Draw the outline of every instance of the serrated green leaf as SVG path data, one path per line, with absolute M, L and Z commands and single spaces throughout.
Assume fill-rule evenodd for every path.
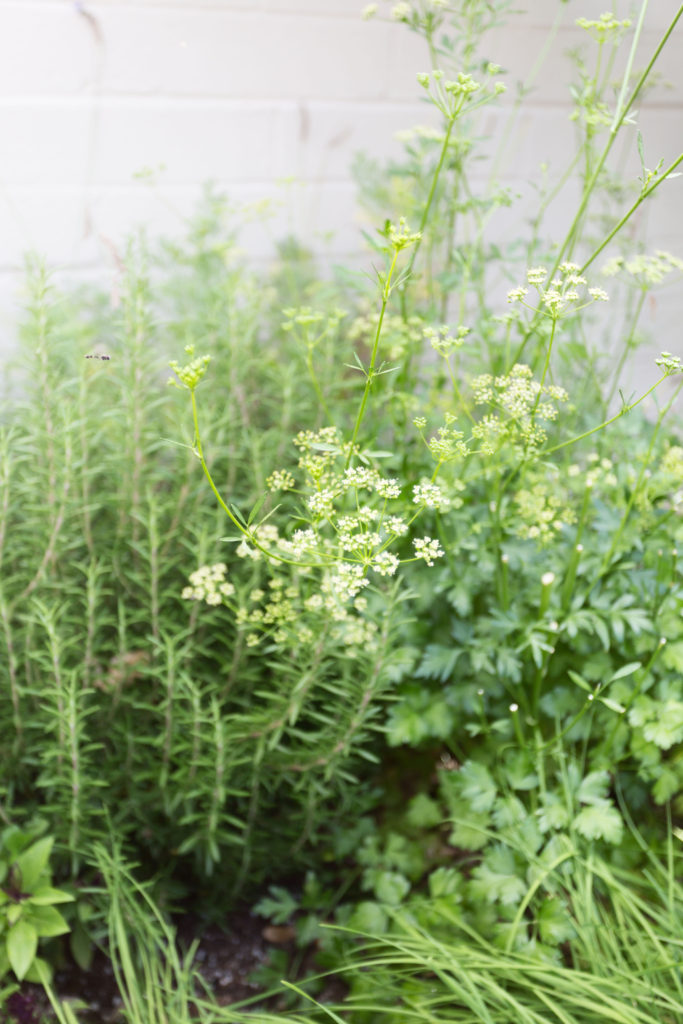
M 24 979 L 36 955 L 38 940 L 38 934 L 33 925 L 23 919 L 21 919 L 8 930 L 6 941 L 6 948 L 9 961 L 13 971 L 20 981 Z
M 644 725 L 643 734 L 646 740 L 653 743 L 661 749 L 666 750 L 683 740 L 683 702 L 673 700 L 657 703 L 655 708 L 658 718 Z
M 444 682 L 451 677 L 459 656 L 462 652 L 459 647 L 448 647 L 437 644 L 428 644 L 423 657 L 415 673 L 417 678 L 434 678 Z
M 487 768 L 483 765 L 474 761 L 467 761 L 462 766 L 459 773 L 459 789 L 461 794 L 475 813 L 488 811 L 492 808 L 497 795 L 497 787 Z
M 481 864 L 474 868 L 468 887 L 473 898 L 490 903 L 498 902 L 505 906 L 517 903 L 526 893 L 527 885 L 524 879 L 520 877 L 514 855 L 509 847 L 499 845 L 487 851 Z
M 660 774 L 652 790 L 653 798 L 660 806 L 678 794 L 683 786 L 683 781 L 678 776 L 678 774 L 667 766 L 662 766 Z
M 609 774 L 605 771 L 595 771 L 590 773 L 582 779 L 578 788 L 577 795 L 578 799 L 581 803 L 595 805 L 603 805 L 609 802 L 606 795 L 609 784 Z
M 608 805 L 604 806 L 597 805 L 584 807 L 576 817 L 574 824 L 577 831 L 589 840 L 602 839 L 612 844 L 618 844 L 621 840 L 623 833 L 623 823 L 620 813 L 613 807 Z
M 561 901 L 556 897 L 549 897 L 540 904 L 537 916 L 540 934 L 543 941 L 556 945 L 575 938 L 576 932 L 570 916 Z
M 429 893 L 432 898 L 436 898 L 447 895 L 450 896 L 461 893 L 464 883 L 463 875 L 455 869 L 442 866 L 431 872 L 428 879 Z
M 388 919 L 386 913 L 378 903 L 373 901 L 360 901 L 355 907 L 347 923 L 348 927 L 372 935 L 382 935 L 386 931 Z
M 457 848 L 472 851 L 476 851 L 482 849 L 488 841 L 488 837 L 483 830 L 490 828 L 490 818 L 488 814 L 479 814 L 469 811 L 466 818 L 457 819 L 452 822 L 453 826 L 448 838 L 449 844 Z
M 398 906 L 410 890 L 410 882 L 403 875 L 396 872 L 380 871 L 376 873 L 373 882 L 373 888 L 376 898 L 382 903 L 392 906 Z
M 409 825 L 415 828 L 422 828 L 427 829 L 432 828 L 440 823 L 444 817 L 443 813 L 438 803 L 423 793 L 419 793 L 413 798 L 408 805 L 406 812 L 406 820 Z
M 298 901 L 285 889 L 278 886 L 269 886 L 270 895 L 263 898 L 255 904 L 253 908 L 254 912 L 278 925 L 285 924 L 292 916 L 298 908 Z

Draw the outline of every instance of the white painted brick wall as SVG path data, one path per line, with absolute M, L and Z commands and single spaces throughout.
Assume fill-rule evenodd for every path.
M 29 249 L 39 250 L 53 264 L 72 274 L 97 274 L 112 266 L 111 245 L 120 246 L 125 232 L 143 222 L 153 232 L 175 231 L 181 214 L 189 213 L 208 178 L 238 202 L 270 197 L 276 203 L 291 198 L 291 210 L 279 207 L 273 225 L 250 227 L 245 237 L 253 258 L 267 259 L 278 230 L 298 230 L 308 242 L 336 258 L 357 254 L 362 245 L 350 171 L 351 158 L 359 149 L 378 157 L 398 154 L 395 131 L 429 119 L 414 73 L 429 68 L 423 44 L 395 22 L 360 20 L 361 0 L 0 0 L 0 351 L 8 348 L 23 255 Z M 601 14 L 603 1 L 520 0 L 514 6 L 528 11 L 491 35 L 489 57 L 509 69 L 509 84 L 525 79 L 558 9 L 565 13 L 550 61 L 544 66 L 514 128 L 503 179 L 521 193 L 537 180 L 541 161 L 560 169 L 572 140 L 567 89 L 571 74 L 565 51 L 584 37 L 573 25 L 576 16 Z M 661 84 L 647 97 L 640 114 L 648 166 L 673 159 L 683 147 L 683 23 L 656 68 L 672 88 Z M 670 182 L 663 197 L 648 206 L 647 219 L 652 242 L 683 254 L 683 178 Z M 678 0 L 651 0 L 640 55 L 648 54 L 678 6 Z M 486 132 L 500 138 L 511 116 L 514 86 L 501 106 L 486 113 Z M 135 176 L 140 170 L 165 165 L 154 190 Z M 677 323 L 681 313 L 670 291 L 659 304 Z M 504 212 L 500 230 L 519 228 L 520 212 Z M 637 175 L 634 128 L 626 166 Z M 292 176 L 303 184 L 286 190 L 276 183 Z M 613 0 L 619 15 L 628 14 L 629 2 Z

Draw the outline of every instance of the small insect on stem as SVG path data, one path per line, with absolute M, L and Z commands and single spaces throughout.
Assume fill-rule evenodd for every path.
M 91 353 L 85 356 L 86 359 L 96 359 L 104 361 L 108 361 L 111 359 L 110 355 L 104 354 Z

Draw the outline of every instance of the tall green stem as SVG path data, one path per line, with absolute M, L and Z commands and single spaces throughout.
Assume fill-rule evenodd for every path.
M 385 313 L 391 292 L 391 282 L 397 261 L 399 249 L 395 248 L 390 266 L 385 278 L 382 293 L 381 307 L 374 339 L 370 362 L 366 375 L 366 383 L 357 414 L 345 467 L 349 467 L 353 454 L 355 443 L 359 433 L 375 375 L 375 370 L 382 327 Z

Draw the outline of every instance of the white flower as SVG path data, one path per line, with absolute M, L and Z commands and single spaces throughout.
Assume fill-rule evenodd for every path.
M 444 509 L 448 507 L 448 500 L 439 487 L 430 481 L 423 481 L 413 487 L 413 503 L 438 510 Z
M 385 525 L 388 532 L 397 536 L 403 536 L 407 533 L 408 527 L 404 520 L 398 516 L 391 516 L 386 520 Z
M 400 485 L 396 479 L 385 479 L 378 477 L 376 481 L 375 488 L 378 495 L 385 498 L 398 498 L 400 495 Z
M 430 566 L 434 564 L 434 559 L 445 554 L 438 540 L 428 537 L 418 538 L 413 541 L 416 557 L 421 558 Z
M 527 279 L 530 284 L 537 285 L 541 285 L 545 282 L 548 272 L 546 268 L 541 266 L 528 268 L 527 275 Z
M 397 3 L 392 10 L 392 18 L 395 20 L 400 21 L 409 19 L 411 15 L 411 8 L 409 3 L 405 2 Z
M 377 555 L 373 560 L 372 567 L 378 574 L 383 576 L 388 575 L 394 575 L 399 565 L 399 560 L 397 556 L 387 551 Z

